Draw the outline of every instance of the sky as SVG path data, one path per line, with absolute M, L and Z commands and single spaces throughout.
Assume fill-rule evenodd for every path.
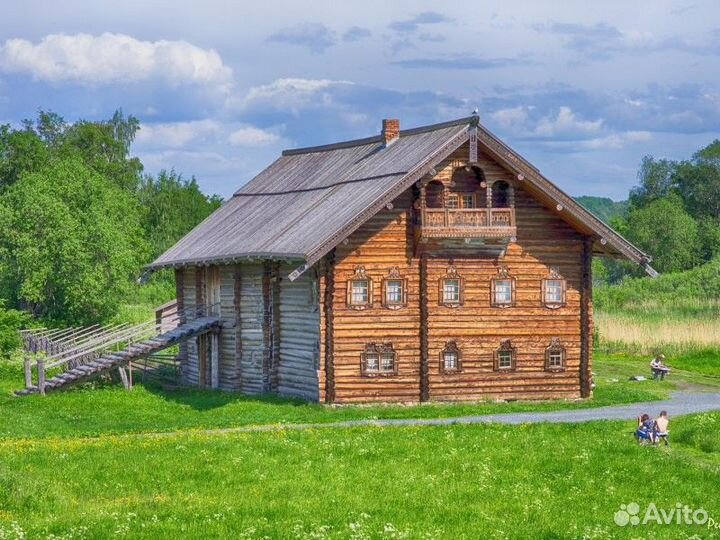
M 3 1 L 0 23 L 0 122 L 18 125 L 22 119 L 35 117 L 39 109 L 55 111 L 69 121 L 108 119 L 117 108 L 140 119 L 142 127 L 132 147 L 151 175 L 165 168 L 196 177 L 203 191 L 227 197 L 275 159 L 282 149 L 334 142 L 378 134 L 382 118 L 399 118 L 403 129 L 463 117 L 478 109 L 482 123 L 572 195 L 593 195 L 624 199 L 637 180 L 637 169 L 644 155 L 684 160 L 720 136 L 720 2 L 711 1 L 461 1 L 284 1 L 79 0 Z

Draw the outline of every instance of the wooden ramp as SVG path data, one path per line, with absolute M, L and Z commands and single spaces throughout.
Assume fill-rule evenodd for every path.
M 26 351 L 37 353 L 48 353 L 61 349 L 53 355 L 33 361 L 27 359 L 25 363 L 26 388 L 15 392 L 18 396 L 36 393 L 44 393 L 64 388 L 85 381 L 117 368 L 125 386 L 129 387 L 128 381 L 129 373 L 125 369 L 130 363 L 206 333 L 217 333 L 221 325 L 220 317 L 213 315 L 200 315 L 189 321 L 178 321 L 172 324 L 145 323 L 128 328 L 113 329 L 94 328 L 90 330 L 74 330 L 79 337 L 60 342 L 44 337 L 42 333 L 38 336 L 25 335 Z M 65 369 L 52 377 L 46 377 L 47 373 Z M 37 383 L 33 379 L 33 370 L 37 373 Z

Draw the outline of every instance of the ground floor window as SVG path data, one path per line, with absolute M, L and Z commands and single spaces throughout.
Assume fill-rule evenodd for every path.
M 546 360 L 545 365 L 547 370 L 552 371 L 560 371 L 565 369 L 566 351 L 560 342 L 558 338 L 553 338 L 550 344 L 546 349 Z
M 367 376 L 388 375 L 393 375 L 397 373 L 397 355 L 391 343 L 371 343 L 366 345 L 365 349 L 361 356 L 361 368 L 362 374 Z
M 461 369 L 461 353 L 455 341 L 448 341 L 442 350 L 440 356 L 440 370 L 444 373 L 448 373 L 459 372 Z
M 504 340 L 495 352 L 495 369 L 498 371 L 511 371 L 515 369 L 516 365 L 516 351 L 510 340 Z

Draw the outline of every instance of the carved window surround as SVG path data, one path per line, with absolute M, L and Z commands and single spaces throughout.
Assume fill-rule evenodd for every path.
M 397 375 L 398 367 L 397 354 L 393 347 L 392 343 L 367 343 L 365 349 L 361 355 L 361 375 L 367 377 L 390 376 Z
M 463 305 L 464 301 L 464 279 L 458 274 L 454 265 L 450 263 L 447 274 L 439 280 L 439 304 L 446 307 L 457 308 Z
M 355 272 L 351 279 L 347 281 L 347 306 L 353 309 L 360 310 L 371 308 L 373 301 L 373 281 L 366 273 L 365 267 L 360 265 L 355 268 Z
M 567 289 L 566 280 L 560 274 L 557 268 L 552 267 L 549 274 L 542 282 L 542 301 L 544 306 L 550 309 L 558 309 L 566 305 Z
M 560 342 L 559 338 L 553 337 L 550 344 L 545 351 L 545 369 L 549 371 L 557 372 L 566 370 L 566 350 Z
M 516 350 L 509 339 L 507 339 L 502 341 L 500 347 L 494 352 L 494 369 L 497 371 L 515 371 L 516 367 Z
M 462 355 L 456 341 L 451 340 L 446 342 L 444 347 L 440 353 L 440 372 L 446 374 L 458 373 L 462 371 Z
M 506 266 L 499 266 L 497 275 L 491 280 L 491 306 L 501 308 L 506 308 L 514 306 L 516 302 L 516 285 L 515 278 L 511 276 Z
M 394 266 L 390 270 L 387 276 L 382 280 L 382 292 L 383 306 L 388 309 L 396 310 L 407 306 L 407 279 L 401 277 L 398 266 Z

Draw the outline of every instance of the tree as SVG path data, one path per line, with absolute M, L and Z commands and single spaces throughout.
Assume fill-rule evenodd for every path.
M 188 181 L 174 171 L 161 171 L 156 178 L 148 176 L 142 180 L 138 191 L 138 195 L 143 212 L 143 223 L 146 234 L 151 246 L 151 256 L 156 257 L 169 248 L 206 217 L 221 205 L 222 199 L 218 196 L 208 196 L 202 193 L 194 177 Z
M 692 160 L 681 162 L 677 167 L 676 173 L 678 189 L 689 212 L 697 218 L 706 216 L 712 218 L 720 225 L 720 141 L 717 140 L 694 154 Z
M 675 161 L 664 159 L 656 159 L 651 156 L 645 156 L 642 161 L 638 174 L 639 185 L 630 190 L 629 199 L 632 207 L 637 208 L 643 207 L 651 202 L 665 197 L 674 191 L 676 187 L 675 180 L 675 173 L 677 165 Z
M 128 291 L 141 263 L 146 258 L 147 246 L 143 238 L 138 205 L 133 195 L 121 189 L 89 167 L 78 156 L 55 160 L 40 170 L 22 175 L 0 198 L 0 255 L 0 293 L 15 304 L 35 315 L 75 324 L 104 321 L 115 312 L 118 304 Z
M 671 194 L 655 200 L 640 208 L 635 208 L 630 211 L 621 232 L 630 240 L 653 257 L 653 265 L 659 272 L 669 272 L 689 269 L 700 262 L 700 247 L 697 222 L 685 211 L 682 199 L 677 195 Z

